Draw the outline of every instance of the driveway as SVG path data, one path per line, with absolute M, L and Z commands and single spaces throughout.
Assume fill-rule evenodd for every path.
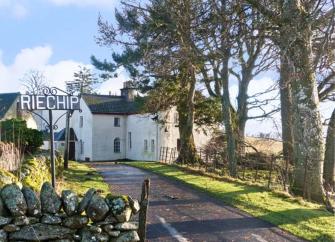
M 303 241 L 271 224 L 251 216 L 223 203 L 222 201 L 218 200 L 178 182 L 135 168 L 123 165 L 116 165 L 113 163 L 106 162 L 102 163 L 92 163 L 92 166 L 96 168 L 102 175 L 107 183 L 112 184 L 112 192 L 116 194 L 128 194 L 135 198 L 140 198 L 142 181 L 147 177 L 151 179 L 151 186 L 150 201 L 148 215 L 148 226 L 147 237 L 149 241 L 180 241 L 184 242 L 189 241 L 252 241 L 258 242 L 295 241 Z

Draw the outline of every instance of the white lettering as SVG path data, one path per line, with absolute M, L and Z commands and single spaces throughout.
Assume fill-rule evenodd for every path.
M 67 107 L 66 105 L 68 97 L 66 96 L 57 96 L 57 109 L 68 109 L 65 107 Z M 60 100 L 62 97 L 62 101 Z M 62 108 L 60 107 L 62 104 Z
M 80 103 L 79 102 L 79 98 L 75 96 L 71 96 L 70 105 L 70 109 L 72 110 L 74 106 L 74 104 Z
M 55 96 L 47 96 L 47 109 L 55 109 L 56 108 L 55 101 Z M 51 103 L 50 99 L 54 100 L 53 101 L 53 105 L 52 106 L 50 105 Z
M 45 96 L 36 96 L 36 109 L 41 110 L 41 109 L 45 109 L 46 108 L 42 105 L 44 104 L 43 100 Z
M 30 110 L 30 96 L 28 95 L 21 95 L 21 101 L 20 99 L 21 109 L 26 109 Z

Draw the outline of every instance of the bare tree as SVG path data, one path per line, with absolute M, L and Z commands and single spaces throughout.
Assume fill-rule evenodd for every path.
M 47 86 L 47 82 L 46 78 L 42 72 L 38 70 L 31 70 L 24 74 L 24 75 L 22 79 L 21 78 L 21 82 L 24 87 L 26 92 L 33 95 L 37 95 L 42 93 L 43 87 Z
M 322 179 L 324 155 L 324 151 L 321 116 L 318 108 L 320 99 L 317 90 L 317 84 L 313 46 L 314 30 L 322 26 L 331 26 L 334 18 L 334 4 L 332 0 L 317 0 L 309 1 L 291 0 L 267 1 L 245 0 L 267 18 L 271 25 L 271 30 L 275 36 L 277 46 L 279 47 L 282 61 L 282 69 L 291 65 L 292 71 L 289 71 L 289 86 L 287 81 L 282 80 L 282 87 L 286 88 L 290 88 L 291 101 L 292 105 L 288 110 L 292 114 L 292 118 L 287 124 L 292 127 L 292 146 L 294 166 L 292 191 L 309 199 L 320 201 L 324 199 L 324 192 Z

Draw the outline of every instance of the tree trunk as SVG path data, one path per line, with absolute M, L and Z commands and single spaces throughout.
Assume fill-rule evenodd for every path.
M 293 165 L 293 142 L 292 119 L 292 96 L 291 83 L 292 79 L 291 75 L 293 71 L 292 68 L 293 65 L 284 53 L 282 53 L 281 56 L 280 80 L 280 89 L 281 111 L 282 135 L 283 153 L 284 159 L 287 164 L 287 168 L 289 164 Z
M 332 115 L 330 119 L 327 132 L 326 145 L 325 157 L 324 164 L 324 170 L 323 176 L 325 183 L 329 186 L 334 190 L 335 188 L 335 108 L 332 113 Z
M 223 119 L 224 123 L 227 142 L 227 156 L 230 176 L 237 177 L 237 161 L 236 148 L 237 148 L 236 144 L 237 142 L 235 122 L 236 119 L 234 111 L 231 105 L 230 99 L 229 84 L 229 75 L 228 64 L 230 53 L 230 49 L 226 49 L 225 58 L 223 59 L 222 78 L 222 86 L 223 88 L 222 101 Z
M 179 119 L 180 146 L 180 151 L 178 156 L 177 161 L 184 164 L 187 163 L 195 163 L 199 161 L 199 157 L 197 156 L 196 149 L 194 141 L 193 133 L 194 115 L 194 105 L 195 85 L 196 81 L 193 67 L 190 65 L 187 75 L 183 75 L 184 80 L 182 82 L 182 89 L 179 104 L 177 108 Z
M 292 107 L 293 121 L 292 126 L 294 141 L 293 148 L 294 169 L 292 191 L 296 194 L 303 195 L 305 198 L 317 201 L 324 201 L 324 192 L 322 180 L 324 151 L 323 142 L 321 117 L 319 111 L 319 102 L 316 85 L 316 80 L 312 61 L 313 57 L 312 48 L 312 33 L 310 20 L 306 17 L 305 12 L 298 0 L 289 0 L 284 3 L 283 18 L 285 24 L 281 25 L 281 51 L 286 51 L 288 56 L 294 65 L 294 76 L 292 79 Z

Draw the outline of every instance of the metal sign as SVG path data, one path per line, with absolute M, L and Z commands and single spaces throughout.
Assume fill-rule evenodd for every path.
M 80 110 L 80 100 L 78 96 L 52 95 L 21 95 L 20 100 L 20 109 L 25 110 Z
M 55 155 L 54 142 L 54 130 L 58 129 L 57 123 L 61 117 L 73 110 L 80 110 L 80 97 L 72 95 L 72 93 L 68 93 L 62 90 L 55 87 L 44 87 L 42 90 L 43 95 L 21 95 L 18 107 L 22 110 L 26 110 L 36 115 L 42 119 L 46 124 L 50 134 L 50 153 L 52 180 L 52 184 L 54 188 L 56 185 Z M 54 123 L 52 110 L 67 110 L 64 114 L 59 117 Z M 41 114 L 34 112 L 34 110 L 48 110 L 49 114 L 49 120 L 45 119 Z M 58 90 L 67 95 L 57 95 Z

